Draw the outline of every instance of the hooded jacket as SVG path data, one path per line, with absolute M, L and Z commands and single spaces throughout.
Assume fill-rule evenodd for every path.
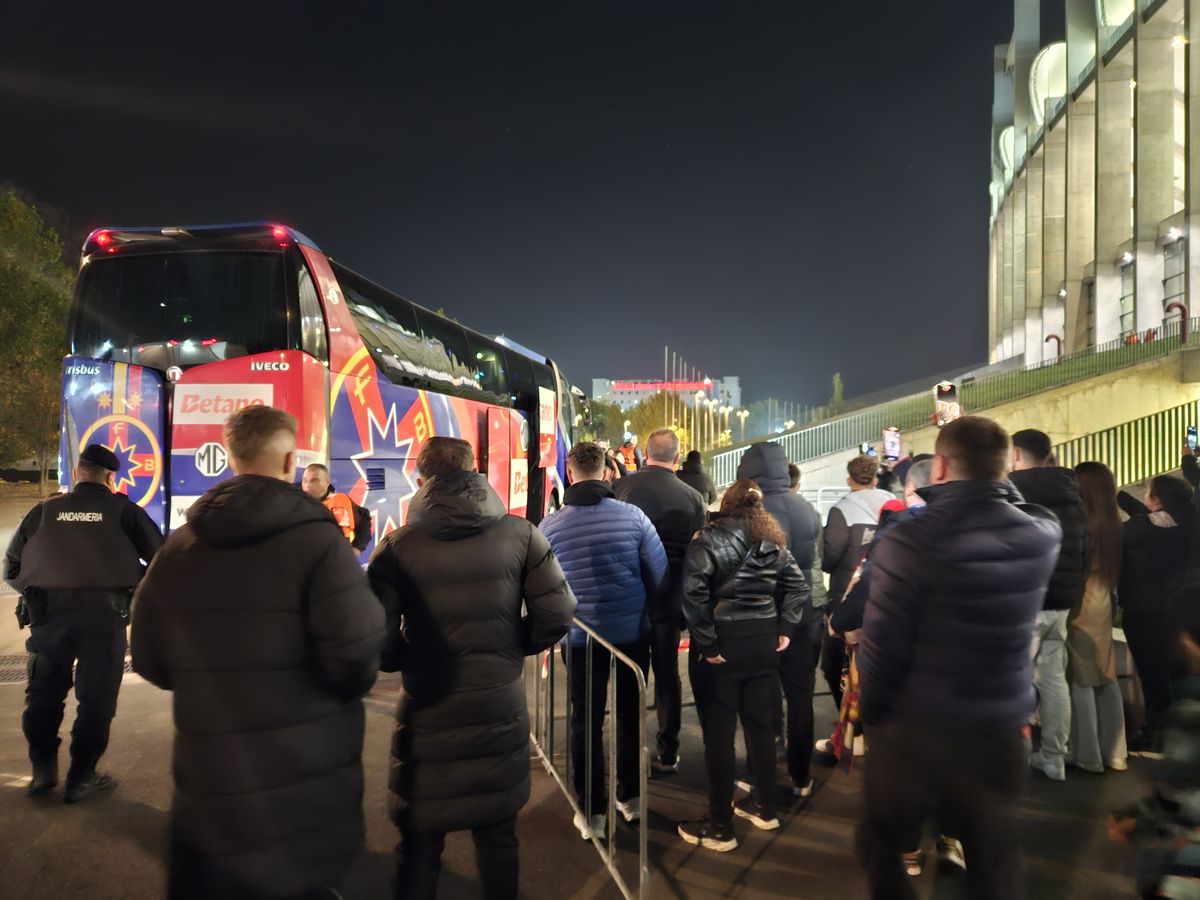
M 713 658 L 722 654 L 722 640 L 732 644 L 742 639 L 766 636 L 792 636 L 805 616 L 810 594 L 809 586 L 789 551 L 765 540 L 752 544 L 741 519 L 725 516 L 702 529 L 688 549 L 684 583 L 684 612 L 691 637 L 704 657 Z
M 565 635 L 576 603 L 545 537 L 527 520 L 510 515 L 484 476 L 474 472 L 432 478 L 412 499 L 405 526 L 385 537 L 372 558 L 367 573 L 388 614 L 383 668 L 403 672 L 403 685 L 397 709 L 390 781 L 390 814 L 402 829 L 438 833 L 491 825 L 516 815 L 528 800 L 530 789 L 529 722 L 522 675 L 525 656 L 550 647 Z
M 823 536 L 822 559 L 822 570 L 831 575 L 828 596 L 831 607 L 840 602 L 865 551 L 875 535 L 882 506 L 894 498 L 890 493 L 876 488 L 849 492 L 831 509 Z
M 1091 567 L 1091 542 L 1087 526 L 1086 512 L 1079 492 L 1077 477 L 1072 470 L 1060 467 L 1042 467 L 1010 472 L 1010 480 L 1027 502 L 1049 509 L 1058 518 L 1063 533 L 1061 549 L 1045 600 L 1044 610 L 1068 610 L 1077 605 L 1081 599 Z
M 539 526 L 555 553 L 578 602 L 577 616 L 614 645 L 632 644 L 644 636 L 643 621 L 646 617 L 648 599 L 656 598 L 665 588 L 669 569 L 662 542 L 648 517 L 634 505 L 616 500 L 610 487 L 602 481 L 586 481 L 571 485 L 564 493 L 564 507 L 545 518 Z M 585 632 L 575 627 L 570 638 L 573 646 L 586 644 Z
M 788 548 L 808 582 L 812 583 L 812 570 L 815 563 L 816 543 L 821 530 L 819 515 L 811 503 L 792 491 L 786 453 L 781 445 L 770 442 L 761 442 L 750 446 L 740 461 L 737 472 L 737 478 L 748 478 L 756 482 L 764 494 L 763 506 L 777 521 L 788 539 Z
M 247 474 L 225 481 L 201 497 L 188 512 L 187 524 L 170 534 L 135 595 L 132 617 L 133 669 L 154 684 L 174 692 L 174 795 L 171 814 L 172 838 L 250 895 L 287 896 L 335 882 L 363 847 L 362 791 L 363 697 L 376 678 L 385 612 L 370 590 L 352 549 L 328 510 L 293 484 Z
M 652 622 L 680 623 L 682 618 L 682 575 L 684 558 L 692 538 L 707 522 L 707 511 L 703 500 L 698 493 L 674 475 L 671 469 L 653 465 L 647 465 L 635 473 L 616 482 L 612 489 L 618 500 L 632 504 L 642 510 L 650 520 L 662 542 L 668 563 L 668 575 L 665 587 L 658 595 L 650 598 L 649 615 Z
M 858 657 L 861 680 L 860 711 L 866 724 L 901 720 L 911 724 L 953 722 L 1015 731 L 1025 723 L 1035 701 L 1030 643 L 1057 556 L 1062 529 L 1047 510 L 1026 504 L 1007 482 L 958 481 L 920 489 L 928 507 L 890 528 L 872 555 L 871 579 Z
M 698 460 L 684 462 L 681 468 L 676 474 L 678 478 L 701 495 L 706 505 L 711 505 L 717 501 L 717 492 L 711 476 L 704 470 L 702 462 Z

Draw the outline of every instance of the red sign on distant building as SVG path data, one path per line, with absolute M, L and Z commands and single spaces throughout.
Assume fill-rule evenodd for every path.
M 713 384 L 702 381 L 673 381 L 669 382 L 659 381 L 634 382 L 629 381 L 611 383 L 611 390 L 617 392 L 624 392 L 663 391 L 681 393 L 712 390 Z

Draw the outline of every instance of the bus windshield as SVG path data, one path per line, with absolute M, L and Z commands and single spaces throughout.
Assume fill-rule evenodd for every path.
M 184 368 L 246 355 L 288 349 L 288 325 L 282 254 L 257 252 L 204 252 L 188 253 L 134 254 L 92 260 L 84 269 L 71 329 L 72 353 L 97 359 L 131 363 L 165 370 L 173 366 Z

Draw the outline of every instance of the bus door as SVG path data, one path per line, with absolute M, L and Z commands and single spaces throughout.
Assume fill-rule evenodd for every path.
M 512 506 L 517 498 L 511 478 L 512 471 L 509 426 L 510 410 L 489 406 L 486 415 L 487 434 L 486 439 L 486 474 L 489 482 L 511 513 L 518 514 Z
M 144 508 L 153 521 L 162 529 L 167 525 L 166 495 L 163 470 L 166 398 L 165 384 L 161 373 L 152 368 L 79 356 L 67 356 L 64 362 L 60 449 L 60 482 L 64 489 L 70 489 L 75 464 L 82 449 L 92 443 L 102 444 L 115 452 L 121 467 L 116 476 L 116 489 Z

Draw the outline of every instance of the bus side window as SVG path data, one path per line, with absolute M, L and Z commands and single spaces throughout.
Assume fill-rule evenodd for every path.
M 536 414 L 538 399 L 537 383 L 534 378 L 532 361 L 523 355 L 510 350 L 506 354 L 509 374 L 508 385 L 512 404 L 527 413 L 532 419 Z
M 298 289 L 301 318 L 301 339 L 302 349 L 323 363 L 328 362 L 326 329 L 323 315 L 316 289 L 307 267 L 302 265 L 300 268 Z
M 476 381 L 485 393 L 490 394 L 489 402 L 504 404 L 507 398 L 508 388 L 505 354 L 499 346 L 467 330 L 466 334 L 468 343 L 469 361 L 473 368 Z
M 418 307 L 415 312 L 431 360 L 430 375 L 431 379 L 452 385 L 453 393 L 463 396 L 478 396 L 482 391 L 474 375 L 474 370 L 469 366 L 470 356 L 464 331 L 460 325 L 431 312 Z

